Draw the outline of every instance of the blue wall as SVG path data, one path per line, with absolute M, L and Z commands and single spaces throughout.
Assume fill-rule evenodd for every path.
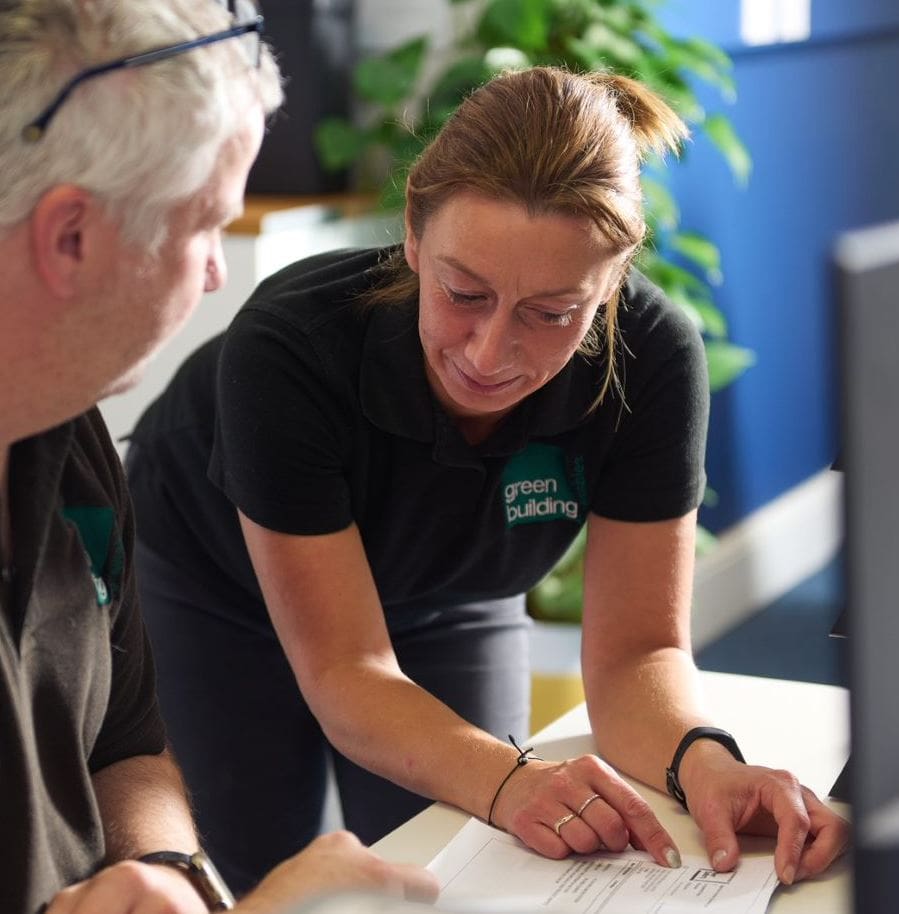
M 714 396 L 707 467 L 711 484 L 721 496 L 717 507 L 703 509 L 702 521 L 713 530 L 722 530 L 830 464 L 838 448 L 835 326 L 829 280 L 829 250 L 838 231 L 899 217 L 899 3 L 893 0 L 812 0 L 812 35 L 809 41 L 752 48 L 740 44 L 739 3 L 734 0 L 673 0 L 665 12 L 668 27 L 677 34 L 694 34 L 713 39 L 732 55 L 739 98 L 727 107 L 713 93 L 702 93 L 710 110 L 724 110 L 753 154 L 754 170 L 748 189 L 736 188 L 722 159 L 701 134 L 692 143 L 682 164 L 673 168 L 672 187 L 682 207 L 682 226 L 705 232 L 720 245 L 725 280 L 715 299 L 729 319 L 732 339 L 755 350 L 758 363 L 731 388 Z

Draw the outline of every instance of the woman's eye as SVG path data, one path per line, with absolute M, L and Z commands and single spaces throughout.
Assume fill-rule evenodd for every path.
M 570 311 L 563 312 L 543 311 L 537 311 L 539 319 L 544 323 L 551 326 L 565 327 L 570 326 L 573 320 L 573 313 Z
M 481 302 L 485 297 L 479 293 L 465 293 L 447 288 L 446 292 L 448 296 L 454 303 L 463 305 Z

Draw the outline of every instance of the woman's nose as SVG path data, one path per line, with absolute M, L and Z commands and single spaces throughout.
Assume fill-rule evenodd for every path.
M 482 318 L 475 327 L 468 341 L 466 356 L 472 367 L 485 379 L 502 373 L 512 365 L 514 360 L 515 341 L 508 316 L 496 309 L 490 314 Z

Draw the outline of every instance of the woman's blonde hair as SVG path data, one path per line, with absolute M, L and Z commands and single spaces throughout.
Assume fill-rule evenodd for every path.
M 683 122 L 660 97 L 635 80 L 603 72 L 578 74 L 553 66 L 503 73 L 470 94 L 410 169 L 405 190 L 407 221 L 415 237 L 421 237 L 429 218 L 456 192 L 467 190 L 493 199 L 518 203 L 533 215 L 560 214 L 589 218 L 597 227 L 614 255 L 622 258 L 622 283 L 627 261 L 636 253 L 646 234 L 639 169 L 649 152 L 677 151 L 688 132 Z M 587 355 L 608 354 L 599 402 L 616 379 L 614 354 L 617 331 L 617 291 L 598 314 L 579 351 Z M 412 300 L 418 295 L 418 278 L 399 251 L 382 263 L 383 279 L 365 298 L 368 305 Z

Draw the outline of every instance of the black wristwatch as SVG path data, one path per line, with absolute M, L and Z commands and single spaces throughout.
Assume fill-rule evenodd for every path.
M 686 796 L 679 780 L 679 767 L 685 753 L 692 743 L 699 739 L 710 739 L 724 746 L 738 762 L 745 763 L 745 760 L 733 736 L 724 730 L 712 727 L 701 726 L 689 730 L 679 743 L 670 766 L 666 770 L 666 785 L 668 793 L 679 802 L 684 809 L 688 811 Z
M 200 850 L 192 854 L 170 851 L 162 851 L 145 854 L 139 858 L 139 862 L 169 866 L 179 869 L 186 875 L 211 912 L 230 910 L 235 907 L 235 899 L 221 876 L 205 852 Z

